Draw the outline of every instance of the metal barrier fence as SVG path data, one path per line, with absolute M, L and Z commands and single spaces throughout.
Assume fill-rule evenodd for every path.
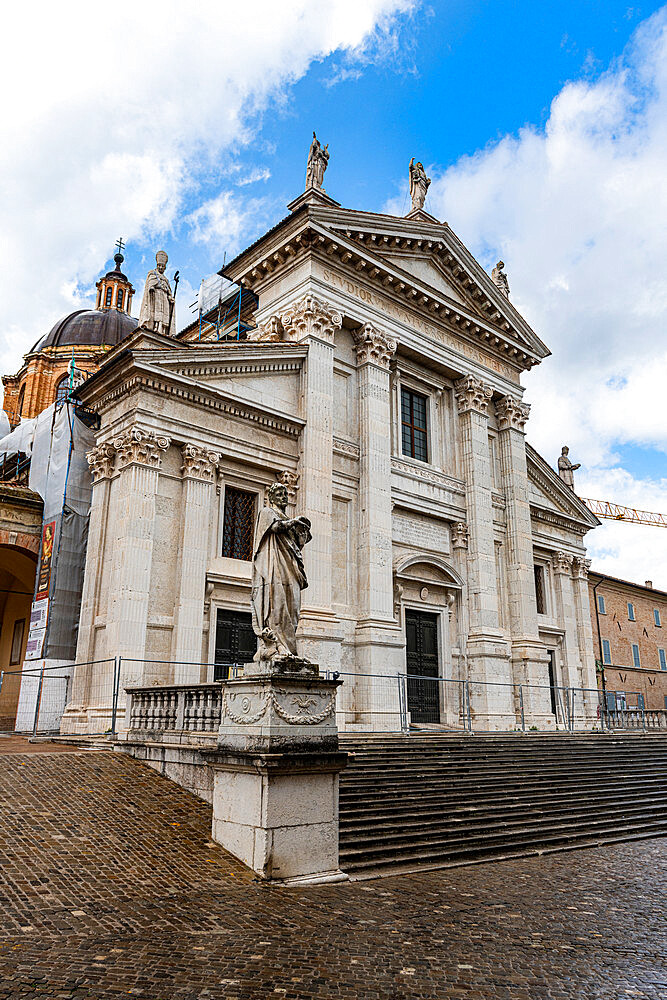
M 342 679 L 337 699 L 337 720 L 340 732 L 407 733 L 417 731 L 488 732 L 575 731 L 667 730 L 667 711 L 638 708 L 613 709 L 606 705 L 599 690 L 575 687 L 449 679 L 400 673 L 394 675 L 323 671 L 324 676 Z M 127 688 L 150 690 L 156 693 L 170 686 L 210 686 L 240 674 L 242 663 L 186 662 L 117 657 L 110 659 L 0 672 L 0 694 L 10 678 L 19 679 L 20 686 L 15 727 L 17 732 L 47 733 L 60 731 L 73 735 L 114 735 L 124 724 Z

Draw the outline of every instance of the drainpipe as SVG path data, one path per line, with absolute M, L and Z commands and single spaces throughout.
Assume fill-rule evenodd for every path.
M 599 654 L 599 658 L 603 698 L 603 711 L 607 710 L 606 688 L 604 664 L 602 645 L 600 626 L 598 601 L 597 598 L 597 589 L 602 582 L 602 577 L 593 587 L 594 603 L 595 607 Z

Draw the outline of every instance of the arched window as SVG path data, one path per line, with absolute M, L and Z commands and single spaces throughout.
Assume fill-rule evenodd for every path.
M 116 301 L 116 305 L 118 309 L 123 309 L 124 293 L 124 289 L 118 288 L 117 292 Z
M 69 373 L 60 378 L 56 386 L 55 403 L 57 408 L 59 407 L 68 400 L 70 392 L 69 383 Z
M 113 287 L 109 286 L 106 291 L 105 306 L 106 308 L 110 308 L 112 303 Z

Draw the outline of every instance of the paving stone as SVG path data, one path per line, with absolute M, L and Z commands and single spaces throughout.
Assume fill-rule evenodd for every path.
M 53 1000 L 204 1000 L 308 1000 L 328 997 L 400 1000 L 615 1000 L 665 997 L 665 841 L 652 840 L 375 880 L 290 890 L 266 886 L 210 840 L 210 808 L 135 760 L 109 753 L 3 754 L 0 780 L 0 1000 L 41 997 Z

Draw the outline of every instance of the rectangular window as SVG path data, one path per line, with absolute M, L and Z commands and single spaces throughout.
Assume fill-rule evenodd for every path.
M 538 614 L 546 614 L 546 605 L 544 579 L 544 566 L 534 565 L 534 572 L 536 603 Z
M 662 649 L 658 649 L 660 670 L 667 670 L 667 657 L 664 649 L 660 648 Z
M 606 614 L 605 600 L 603 595 L 597 595 L 598 610 L 600 614 Z
M 661 627 L 661 623 L 660 610 L 656 608 L 655 608 L 653 612 L 654 616 L 654 622 L 656 627 Z
M 118 309 L 123 309 L 124 294 L 124 290 L 118 288 L 117 292 L 116 303 Z
M 25 627 L 25 619 L 15 620 L 10 654 L 10 666 L 16 665 L 20 664 Z
M 609 666 L 612 662 L 610 646 L 610 641 L 606 639 L 602 640 L 603 663 Z
M 639 668 L 641 665 L 640 661 L 640 657 L 639 646 L 636 644 L 632 644 L 632 648 L 633 666 Z
M 631 621 L 635 621 L 635 609 L 634 604 L 628 602 L 627 606 L 628 612 L 628 619 Z
M 106 292 L 105 305 L 108 309 L 112 303 L 113 287 L 108 287 Z
M 223 531 L 222 556 L 251 561 L 254 527 L 256 494 L 229 486 L 225 488 Z
M 428 461 L 427 427 L 427 398 L 406 389 L 401 389 L 402 454 L 426 462 Z

